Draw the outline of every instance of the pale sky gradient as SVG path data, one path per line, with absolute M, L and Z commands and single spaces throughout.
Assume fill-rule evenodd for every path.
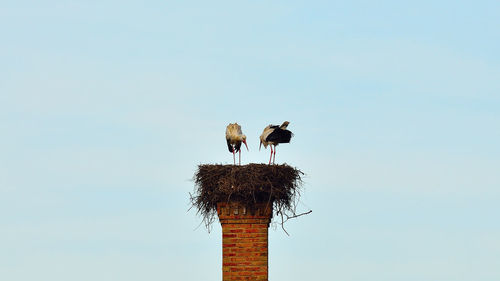
M 266 125 L 288 120 L 295 135 L 291 144 L 278 146 L 277 161 L 301 168 L 307 175 L 299 211 L 313 210 L 312 214 L 287 223 L 288 236 L 278 227 L 270 227 L 270 281 L 326 280 L 357 281 L 500 281 L 500 1 L 420 1 L 409 4 L 401 1 L 43 1 L 0 1 L 0 274 L 1 281 L 52 281 L 221 280 L 221 228 L 217 223 L 210 234 L 200 225 L 202 219 L 189 209 L 189 192 L 193 192 L 192 176 L 200 163 L 233 163 L 224 140 L 225 125 L 233 121 L 241 124 L 251 151 L 243 151 L 242 162 L 266 163 L 269 151 L 258 151 L 258 137 Z

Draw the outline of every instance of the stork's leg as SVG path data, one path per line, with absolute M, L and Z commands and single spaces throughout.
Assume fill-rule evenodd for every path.
M 235 152 L 233 147 L 233 153 L 232 151 L 233 155 L 233 163 L 235 166 Z
M 274 149 L 273 160 L 273 164 L 275 164 L 275 159 L 276 149 L 276 145 Z
M 241 165 L 241 148 L 239 151 L 239 165 Z
M 272 145 L 270 145 L 271 151 L 269 162 L 269 166 L 271 163 L 272 156 L 273 154 L 273 150 Z

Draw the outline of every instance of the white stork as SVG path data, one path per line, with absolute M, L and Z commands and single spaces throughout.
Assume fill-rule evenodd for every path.
M 289 122 L 285 121 L 281 126 L 275 125 L 268 125 L 263 131 L 260 137 L 259 151 L 262 145 L 267 149 L 267 145 L 271 145 L 271 153 L 270 157 L 269 164 L 271 164 L 271 158 L 273 158 L 273 165 L 275 161 L 276 147 L 279 143 L 289 143 L 293 133 L 287 129 Z M 273 145 L 274 147 L 274 152 L 273 149 Z
M 241 143 L 244 143 L 248 151 L 248 147 L 246 141 L 246 136 L 242 133 L 241 126 L 236 123 L 231 123 L 227 126 L 226 131 L 226 139 L 229 151 L 233 153 L 233 161 L 235 165 L 235 153 L 239 151 L 239 163 L 241 166 Z

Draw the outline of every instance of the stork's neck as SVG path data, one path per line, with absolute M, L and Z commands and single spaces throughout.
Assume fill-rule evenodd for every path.
M 287 121 L 283 122 L 284 123 L 280 126 L 281 127 L 279 128 L 284 130 L 288 128 L 286 127 L 290 124 L 288 123 L 290 122 Z

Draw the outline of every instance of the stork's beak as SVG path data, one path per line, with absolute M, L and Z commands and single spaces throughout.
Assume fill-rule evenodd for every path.
M 247 151 L 249 151 L 246 141 L 246 140 L 241 141 L 244 143 L 247 149 Z

